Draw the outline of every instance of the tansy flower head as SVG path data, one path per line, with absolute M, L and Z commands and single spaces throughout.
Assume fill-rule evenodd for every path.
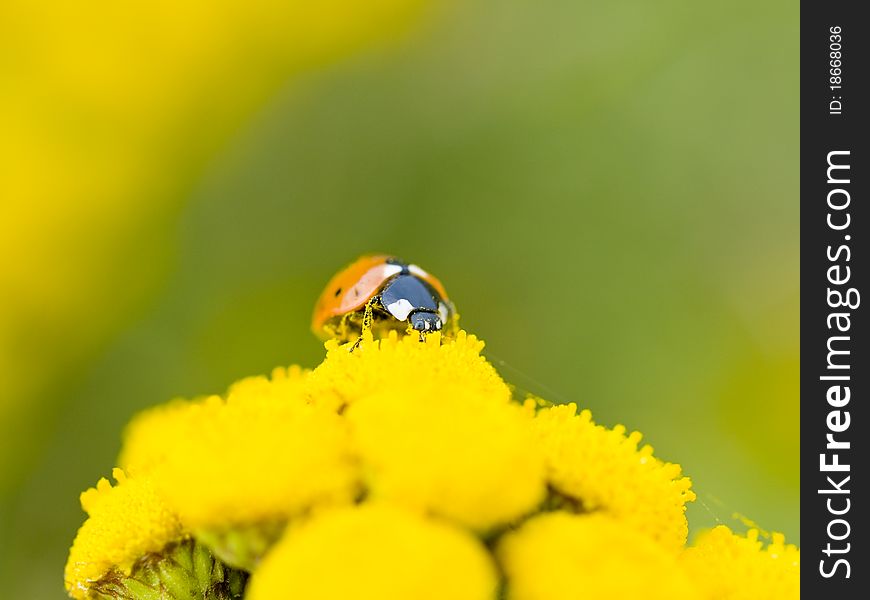
M 781 534 L 773 534 L 771 542 L 765 546 L 759 538 L 759 531 L 751 528 L 745 536 L 735 535 L 728 527 L 720 525 L 700 535 L 694 545 L 683 552 L 680 560 L 685 570 L 709 600 L 775 600 L 785 598 L 798 598 L 800 587 L 800 552 L 794 545 L 786 544 Z
M 483 396 L 472 393 L 448 380 L 439 387 L 427 387 L 417 390 L 405 386 L 405 378 L 394 385 L 384 384 L 380 390 L 354 402 L 346 414 L 352 429 L 357 451 L 365 468 L 366 482 L 372 497 L 388 499 L 408 507 L 427 510 L 452 519 L 470 528 L 482 531 L 512 520 L 535 509 L 545 494 L 543 457 L 535 441 L 529 417 L 519 405 L 504 402 L 500 396 Z
M 181 540 L 184 536 L 180 521 L 161 499 L 147 479 L 127 478 L 122 469 L 114 469 L 113 476 L 118 484 L 113 487 L 105 477 L 99 481 L 96 487 L 81 493 L 81 504 L 89 516 L 78 532 L 71 549 L 64 573 L 65 587 L 73 598 L 87 598 L 90 589 L 113 571 L 128 575 L 134 563 L 147 554 L 159 552 L 169 544 Z
M 358 507 L 339 509 L 316 515 L 309 522 L 291 528 L 267 556 L 253 577 L 248 592 L 248 600 L 273 600 L 281 598 L 307 598 L 372 600 L 401 599 L 428 600 L 494 600 L 497 583 L 495 568 L 484 546 L 471 535 L 453 526 L 394 507 L 366 503 Z
M 311 374 L 308 380 L 307 391 L 310 399 L 319 404 L 330 404 L 339 410 L 371 394 L 377 394 L 385 390 L 405 390 L 407 401 L 413 402 L 418 391 L 422 394 L 435 393 L 446 385 L 451 385 L 471 395 L 487 399 L 491 402 L 510 402 L 511 391 L 495 370 L 480 353 L 485 343 L 461 330 L 454 339 L 442 342 L 441 333 L 429 334 L 421 344 L 416 335 L 399 337 L 393 331 L 388 338 L 376 341 L 367 333 L 362 342 L 353 352 L 349 352 L 350 344 L 340 345 L 336 341 L 326 342 L 327 357 Z
M 127 427 L 124 433 L 124 443 L 119 461 L 129 473 L 148 472 L 158 468 L 168 460 L 174 460 L 172 442 L 200 428 L 202 422 L 206 420 L 225 403 L 220 396 L 211 396 L 195 402 L 191 402 L 179 399 L 138 414 Z M 248 398 L 261 405 L 281 405 L 291 398 L 298 400 L 300 392 L 305 380 L 306 371 L 296 366 L 285 368 L 278 367 L 273 370 L 270 378 L 259 376 L 244 378 L 231 386 L 228 395 L 233 398 L 242 399 Z
M 341 417 L 332 411 L 307 403 L 301 392 L 302 371 L 277 370 L 271 379 L 251 378 L 232 387 L 226 400 L 216 397 L 185 403 L 178 402 L 146 412 L 135 419 L 128 429 L 120 463 L 135 471 L 151 474 L 167 502 L 179 515 L 185 526 L 195 532 L 209 532 L 253 525 L 277 529 L 289 517 L 303 513 L 312 507 L 352 501 L 358 491 L 356 471 L 351 459 L 347 428 Z
M 700 599 L 686 575 L 679 569 L 675 556 L 644 535 L 604 514 L 578 515 L 559 511 L 533 517 L 516 532 L 505 535 L 498 545 L 497 556 L 507 579 L 507 599 L 512 600 L 571 600 L 581 598 L 585 600 L 609 600 L 619 598 L 639 598 L 669 600 Z
M 634 432 L 626 436 L 624 426 L 607 429 L 593 422 L 589 410 L 576 415 L 576 406 L 572 404 L 540 409 L 534 420 L 540 444 L 546 456 L 549 484 L 557 492 L 577 504 L 581 511 L 602 511 L 648 535 L 673 551 L 680 550 L 688 536 L 684 504 L 695 499 L 690 480 L 682 476 L 679 465 L 663 462 L 653 456 L 653 449 L 649 446 L 638 447 L 642 434 Z
M 313 403 L 342 408 L 351 427 L 354 443 L 371 497 L 389 499 L 409 507 L 432 511 L 482 531 L 531 511 L 544 495 L 543 457 L 535 444 L 529 417 L 511 399 L 510 391 L 489 363 L 480 354 L 483 343 L 462 331 L 455 340 L 441 342 L 439 334 L 432 334 L 421 344 L 415 336 L 398 338 L 395 334 L 384 340 L 366 340 L 351 353 L 346 346 L 331 345 L 326 360 L 312 373 L 306 392 Z

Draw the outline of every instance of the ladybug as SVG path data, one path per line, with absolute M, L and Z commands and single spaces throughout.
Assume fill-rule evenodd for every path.
M 378 338 L 393 330 L 409 333 L 418 332 L 422 341 L 427 333 L 443 330 L 450 335 L 458 328 L 458 316 L 442 284 L 438 279 L 421 268 L 390 255 L 372 255 L 361 257 L 332 277 L 317 302 L 312 319 L 312 331 L 323 340 L 334 339 L 345 342 L 356 339 L 356 348 L 364 331 L 370 331 Z

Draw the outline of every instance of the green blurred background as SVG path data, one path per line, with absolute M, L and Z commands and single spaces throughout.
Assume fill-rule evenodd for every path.
M 172 3 L 60 9 L 13 1 L 0 10 L 0 247 L 0 573 L 8 598 L 61 598 L 65 552 L 83 518 L 77 495 L 112 468 L 123 425 L 135 411 L 173 397 L 220 392 L 236 379 L 290 363 L 316 366 L 324 350 L 308 329 L 313 301 L 333 272 L 363 252 L 396 252 L 440 276 L 460 310 L 464 327 L 486 339 L 488 353 L 509 381 L 557 401 L 576 401 L 604 424 L 640 429 L 662 458 L 683 464 L 700 497 L 688 514 L 694 530 L 719 521 L 738 527 L 735 511 L 799 543 L 798 2 L 702 4 L 685 0 L 420 2 L 332 0 L 314 9 L 295 2 L 254 1 L 229 9 L 195 1 L 182 12 Z

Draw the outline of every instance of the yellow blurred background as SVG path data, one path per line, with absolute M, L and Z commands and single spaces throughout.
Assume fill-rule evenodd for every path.
M 313 367 L 324 352 L 307 327 L 313 301 L 334 271 L 365 251 L 395 252 L 437 274 L 507 380 L 530 392 L 590 408 L 598 421 L 640 429 L 662 458 L 682 463 L 701 499 L 689 512 L 694 529 L 742 514 L 799 542 L 798 457 L 798 4 L 786 2 L 701 5 L 684 0 L 581 2 L 566 0 L 442 3 L 395 0 L 91 3 L 5 1 L 0 8 L 0 575 L 9 598 L 61 598 L 61 565 L 82 515 L 77 494 L 110 471 L 122 426 L 135 411 L 175 396 L 219 392 L 237 378 L 294 362 Z

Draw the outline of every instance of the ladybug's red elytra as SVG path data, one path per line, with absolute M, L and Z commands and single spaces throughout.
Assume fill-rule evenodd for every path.
M 382 337 L 392 330 L 408 333 L 418 332 L 422 340 L 428 332 L 441 331 L 451 335 L 458 327 L 458 316 L 441 282 L 435 277 L 418 266 L 389 255 L 369 255 L 361 257 L 333 277 L 327 285 L 316 304 L 312 320 L 312 331 L 322 339 L 336 339 L 342 342 L 359 340 L 364 331 L 371 331 L 375 337 Z

